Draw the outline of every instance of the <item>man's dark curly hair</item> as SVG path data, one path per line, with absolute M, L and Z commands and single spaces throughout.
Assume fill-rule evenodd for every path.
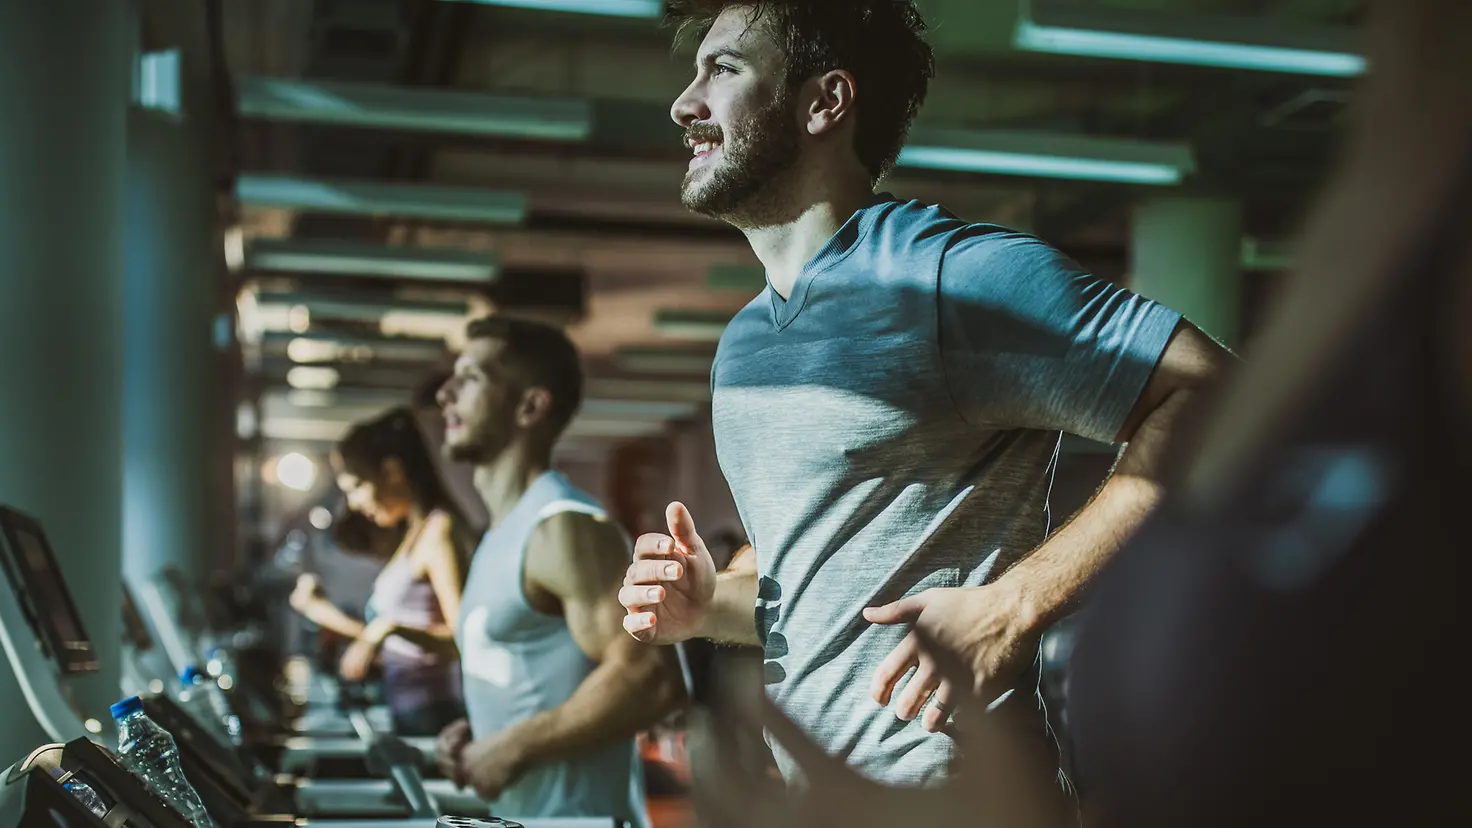
M 854 76 L 858 91 L 856 153 L 876 183 L 893 168 L 913 121 L 925 99 L 934 73 L 934 53 L 925 38 L 926 24 L 911 0 L 669 0 L 667 21 L 676 26 L 680 40 L 704 38 L 721 12 L 737 6 L 751 9 L 753 25 L 763 20 L 777 36 L 785 58 L 785 82 L 790 91 L 811 78 L 834 69 L 845 69 Z

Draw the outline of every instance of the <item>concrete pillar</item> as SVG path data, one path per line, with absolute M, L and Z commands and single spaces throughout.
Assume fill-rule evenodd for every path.
M 98 655 L 100 672 L 73 682 L 75 700 L 85 716 L 103 719 L 119 692 L 121 595 L 119 586 L 122 540 L 123 222 L 126 122 L 131 86 L 131 12 L 125 0 L 0 2 L 0 233 L 0 500 L 42 520 Z M 6 663 L 0 667 L 0 764 L 8 764 L 36 746 L 41 736 Z
M 194 585 L 201 585 L 218 555 L 220 510 L 214 466 L 221 462 L 219 423 L 232 417 L 225 404 L 223 350 L 216 343 L 217 291 L 224 271 L 208 141 L 198 121 L 202 113 L 186 111 L 184 120 L 137 108 L 130 114 L 127 183 L 125 405 L 124 570 L 133 583 L 153 578 L 166 564 L 179 568 Z M 225 337 L 231 334 L 228 317 L 223 319 Z M 185 53 L 185 63 L 204 56 Z
M 1136 292 L 1175 308 L 1208 334 L 1230 345 L 1238 344 L 1242 300 L 1241 265 L 1242 212 L 1240 202 L 1224 198 L 1188 196 L 1166 196 L 1143 202 L 1135 208 L 1132 225 L 1132 272 L 1130 286 Z

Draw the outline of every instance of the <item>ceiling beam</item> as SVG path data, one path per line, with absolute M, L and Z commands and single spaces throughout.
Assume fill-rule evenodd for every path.
M 241 117 L 262 119 L 490 137 L 526 138 L 547 141 L 586 141 L 592 129 L 591 105 L 582 100 L 519 96 L 336 81 L 314 81 L 262 76 L 242 76 L 237 81 L 237 106 Z
M 403 183 L 265 174 L 245 174 L 238 177 L 235 190 L 237 200 L 243 205 L 270 207 L 308 212 L 498 224 L 520 224 L 527 217 L 528 201 L 525 194 L 513 191 L 414 183 Z
M 495 280 L 500 272 L 498 259 L 493 253 L 458 249 L 440 249 L 401 247 L 317 239 L 299 240 L 255 239 L 248 243 L 245 253 L 245 267 L 251 270 L 311 274 L 381 277 L 476 284 L 486 284 Z

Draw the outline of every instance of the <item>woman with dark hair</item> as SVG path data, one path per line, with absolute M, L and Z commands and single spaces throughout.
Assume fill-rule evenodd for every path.
M 410 408 L 395 408 L 382 416 L 354 427 L 338 445 L 332 460 L 349 508 L 383 529 L 404 525 L 404 536 L 378 576 L 362 622 L 351 617 L 327 601 L 314 577 L 304 574 L 292 596 L 292 606 L 312 621 L 351 639 L 339 669 L 344 680 L 363 681 L 375 661 L 382 666 L 385 691 L 397 732 L 403 735 L 433 735 L 463 715 L 453 621 L 458 617 L 466 565 L 476 540 L 441 479 Z

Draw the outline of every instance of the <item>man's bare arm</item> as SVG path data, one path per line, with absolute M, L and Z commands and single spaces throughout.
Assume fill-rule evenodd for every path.
M 1066 613 L 1073 600 L 1116 551 L 1141 527 L 1165 494 L 1160 475 L 1173 431 L 1195 391 L 1225 368 L 1232 356 L 1192 324 L 1181 322 L 1144 391 L 1116 440 L 1126 445 L 1109 477 L 1090 502 L 1032 553 L 996 582 L 1010 586 L 1021 602 L 1021 618 L 1039 629 L 1048 626 Z
M 568 513 L 551 518 L 538 529 L 527 550 L 527 581 L 560 600 L 570 632 L 581 650 L 599 664 L 565 703 L 515 725 L 506 740 L 515 745 L 527 765 L 571 757 L 633 735 L 655 723 L 685 703 L 686 696 L 677 657 L 672 648 L 646 646 L 627 635 L 623 628 L 624 610 L 615 598 L 628 563 L 627 545 L 614 525 L 582 514 Z
M 936 702 L 925 709 L 924 727 L 937 731 L 964 694 L 988 701 L 1012 687 L 1021 671 L 1032 662 L 1039 639 L 1048 626 L 1066 612 L 1095 574 L 1144 522 L 1165 493 L 1160 479 L 1167 444 L 1193 392 L 1224 368 L 1231 356 L 1195 327 L 1183 322 L 1173 335 L 1146 388 L 1117 438 L 1127 444 L 1108 480 L 1084 508 L 1028 556 L 993 583 L 978 587 L 933 589 L 864 612 L 865 619 L 878 624 L 912 624 L 926 636 L 936 650 L 959 661 L 973 676 L 974 686 L 963 691 L 944 678 L 913 632 L 876 668 L 870 694 L 882 705 L 894 704 L 896 716 L 906 720 L 916 717 L 933 691 Z M 918 666 L 920 679 L 908 682 L 897 697 L 891 697 L 903 675 Z

